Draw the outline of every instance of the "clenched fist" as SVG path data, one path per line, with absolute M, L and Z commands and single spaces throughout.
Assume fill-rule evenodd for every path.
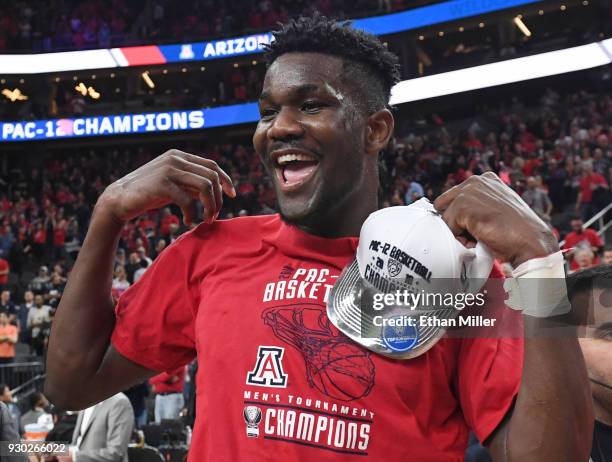
M 116 222 L 125 223 L 149 210 L 162 207 L 170 203 L 175 203 L 182 209 L 185 225 L 192 225 L 196 216 L 193 200 L 200 199 L 204 206 L 204 222 L 211 223 L 216 218 L 221 209 L 223 201 L 222 196 L 223 192 L 232 198 L 236 196 L 236 192 L 229 176 L 214 161 L 172 149 L 108 186 L 99 199 L 96 207 L 102 207 Z
M 439 196 L 434 202 L 434 207 L 441 213 L 443 218 L 455 235 L 463 242 L 477 240 L 488 246 L 498 260 L 510 262 L 515 268 L 528 259 L 546 256 L 559 250 L 558 242 L 548 227 L 524 201 L 495 174 L 489 172 L 479 176 L 473 176 Z

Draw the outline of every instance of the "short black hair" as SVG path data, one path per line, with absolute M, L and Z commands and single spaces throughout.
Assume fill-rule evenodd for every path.
M 359 100 L 365 103 L 365 109 L 369 114 L 388 106 L 391 87 L 400 81 L 399 61 L 397 56 L 388 50 L 378 38 L 366 32 L 350 27 L 350 22 L 346 21 L 341 23 L 321 15 L 316 15 L 311 17 L 299 17 L 281 25 L 280 29 L 272 32 L 275 39 L 266 47 L 265 57 L 268 67 L 282 54 L 294 52 L 314 52 L 336 56 L 344 59 L 344 80 L 357 85 L 362 94 Z
M 568 296 L 570 300 L 576 295 L 583 292 L 589 291 L 595 288 L 609 289 L 612 278 L 612 265 L 601 265 L 579 271 L 578 271 L 567 276 L 566 281 L 568 293 Z
M 30 394 L 29 400 L 30 408 L 33 410 L 36 406 L 44 397 L 44 395 L 40 392 L 34 392 L 31 396 Z

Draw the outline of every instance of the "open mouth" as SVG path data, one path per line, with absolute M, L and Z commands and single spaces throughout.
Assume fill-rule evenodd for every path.
M 287 151 L 282 153 L 274 153 L 273 159 L 278 181 L 282 190 L 286 192 L 292 191 L 298 189 L 313 177 L 319 165 L 319 161 L 313 156 L 309 154 L 301 152 L 291 152 Z

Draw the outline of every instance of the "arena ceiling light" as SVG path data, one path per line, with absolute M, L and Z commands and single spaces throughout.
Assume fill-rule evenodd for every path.
M 489 87 L 588 69 L 609 64 L 612 60 L 612 38 L 604 41 L 545 53 L 462 69 L 454 71 L 403 81 L 393 87 L 390 104 L 394 105 Z
M 513 19 L 514 24 L 519 28 L 519 30 L 527 37 L 531 37 L 532 35 L 531 31 L 528 28 L 523 21 L 521 15 L 517 16 Z
M 155 84 L 151 78 L 149 74 L 149 71 L 146 71 L 141 74 L 142 78 L 150 89 L 154 89 L 155 88 Z
M 28 100 L 28 96 L 22 93 L 20 89 L 16 88 L 13 90 L 6 88 L 4 89 L 3 89 L 1 93 L 8 99 L 12 102 L 19 101 L 23 101 Z

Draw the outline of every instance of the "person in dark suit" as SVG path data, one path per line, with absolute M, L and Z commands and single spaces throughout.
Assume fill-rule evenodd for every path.
M 128 397 L 122 393 L 119 393 L 91 407 L 79 412 L 72 438 L 70 455 L 59 457 L 59 462 L 128 462 L 128 446 L 134 425 L 134 413 Z
M 16 433 L 14 422 L 8 408 L 4 403 L 0 401 L 0 441 L 16 443 L 20 443 L 20 438 L 17 432 Z M 26 456 L 11 456 L 11 462 L 27 462 L 28 460 Z

